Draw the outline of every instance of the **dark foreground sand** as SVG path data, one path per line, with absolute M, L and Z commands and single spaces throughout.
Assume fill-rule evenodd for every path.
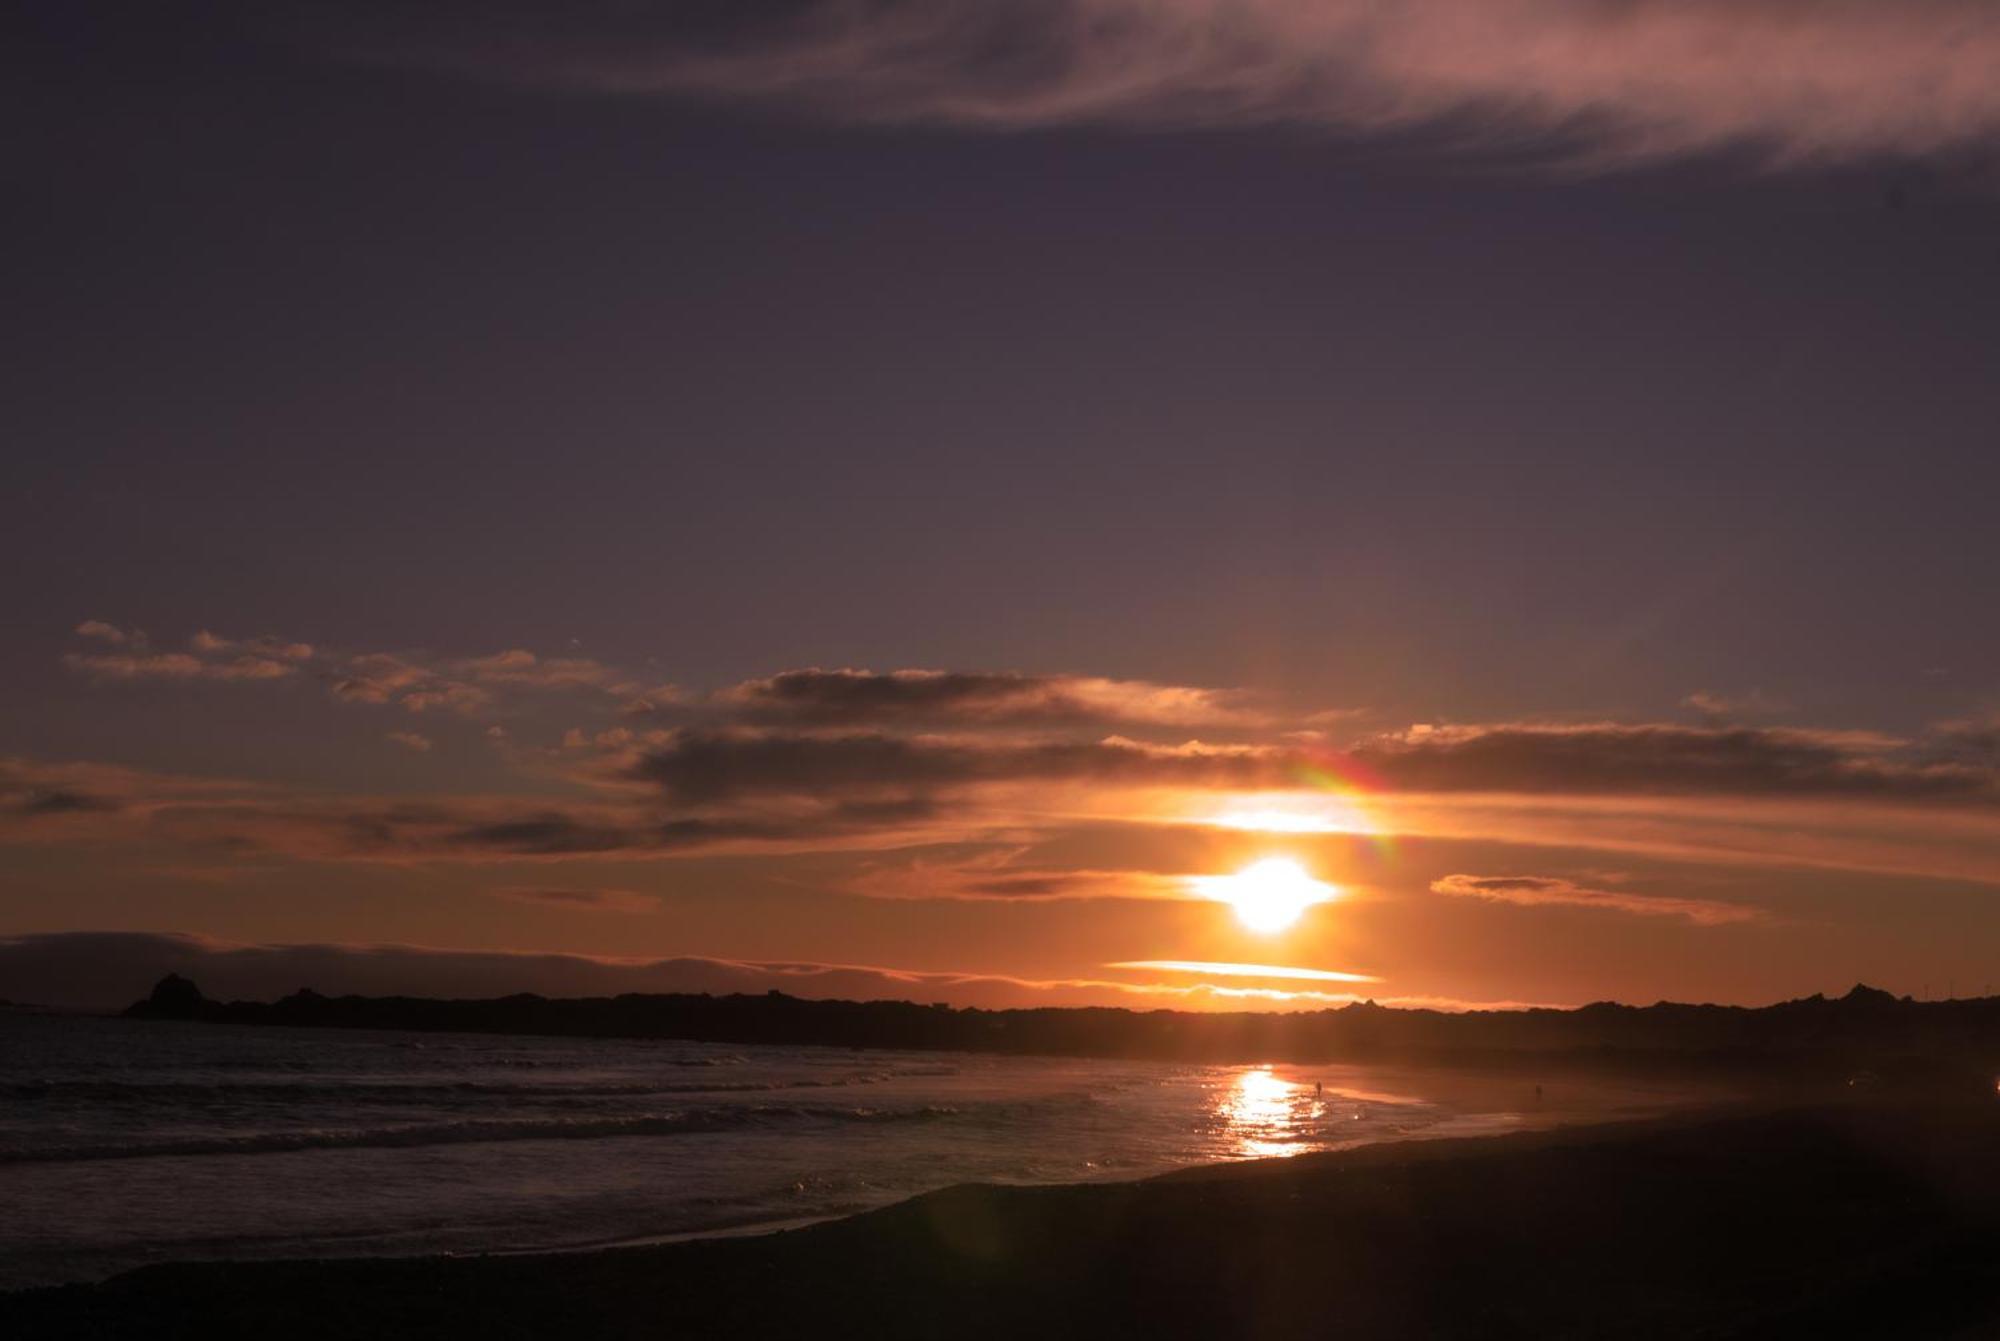
M 721 1336 L 1034 1337 L 2000 1336 L 2000 1102 L 1919 1106 L 1879 1103 L 1722 1114 L 1476 1140 L 1373 1147 L 1347 1153 L 1187 1172 L 1132 1184 L 1058 1188 L 959 1187 L 866 1215 L 780 1234 L 570 1255 L 151 1267 L 104 1283 L 0 1297 L 0 1337 L 536 1338 Z

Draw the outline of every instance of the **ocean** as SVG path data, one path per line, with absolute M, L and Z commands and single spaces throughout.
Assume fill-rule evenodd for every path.
M 1206 1162 L 1287 1156 L 1387 1140 L 1485 1134 L 1590 1117 L 1660 1111 L 1676 1098 L 1657 1089 L 1562 1082 L 1537 1095 L 1531 1081 L 1342 1066 L 1228 1066 L 672 1042 L 238 1027 L 0 1011 L 0 1289 L 92 1279 L 160 1260 L 496 1252 L 584 1247 L 776 1227 L 854 1212 L 959 1182 L 1052 1183 L 1132 1178 Z

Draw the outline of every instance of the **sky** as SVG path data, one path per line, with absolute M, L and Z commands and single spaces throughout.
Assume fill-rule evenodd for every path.
M 718 0 L 400 5 L 354 0 L 159 5 L 35 0 L 0 18 L 8 275 L 0 381 L 0 997 L 110 1006 L 174 967 L 214 992 L 765 990 L 974 1003 L 1308 1009 L 1358 999 L 1441 1006 L 1771 1000 L 1867 982 L 1916 995 L 1984 992 L 2000 974 L 2000 455 L 2000 18 L 1984 0 L 1022 0 Z M 1253 927 L 1243 898 L 1277 899 L 1284 925 Z

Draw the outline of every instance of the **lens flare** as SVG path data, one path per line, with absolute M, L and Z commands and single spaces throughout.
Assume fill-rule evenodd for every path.
M 1378 868 L 1391 864 L 1395 858 L 1394 815 L 1384 811 L 1384 785 L 1376 775 L 1341 752 L 1317 749 L 1298 752 L 1291 763 L 1287 784 L 1279 788 L 1240 792 L 1219 800 L 1203 796 L 1189 815 L 1196 823 L 1238 831 L 1350 839 L 1347 859 Z

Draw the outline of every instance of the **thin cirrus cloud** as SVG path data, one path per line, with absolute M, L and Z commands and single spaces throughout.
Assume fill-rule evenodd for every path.
M 706 729 L 678 731 L 640 752 L 630 767 L 630 778 L 652 784 L 673 801 L 700 805 L 759 795 L 826 795 L 843 792 L 922 795 L 985 784 L 1075 782 L 1202 786 L 1238 785 L 1269 775 L 1275 757 L 1267 750 L 1250 747 L 1165 746 L 1114 737 L 1088 741 L 948 738 L 870 731 L 836 735 Z
M 511 902 L 554 909 L 628 913 L 645 913 L 657 910 L 660 901 L 655 896 L 624 889 L 521 886 L 501 886 L 488 891 L 492 897 Z
M 1071 868 L 1019 865 L 1020 850 L 1001 849 L 951 863 L 920 858 L 897 864 L 868 864 L 848 886 L 850 892 L 866 897 L 893 900 L 947 900 L 975 902 L 1031 903 L 1113 899 L 1184 900 L 1193 898 L 1187 876 L 1144 870 Z
M 960 724 L 1132 725 L 1222 729 L 1267 725 L 1271 718 L 1247 706 L 1239 692 L 1085 676 L 905 669 L 882 672 L 850 668 L 806 668 L 743 682 L 718 695 L 718 701 L 744 718 L 817 725 L 942 722 Z
M 1367 735 L 1340 752 L 1269 743 L 1207 745 L 1196 740 L 1169 745 L 1111 735 L 1089 740 L 939 736 L 874 729 L 831 733 L 691 727 L 650 740 L 626 762 L 628 778 L 653 784 L 672 800 L 696 805 L 766 795 L 893 791 L 928 795 L 985 784 L 1073 782 L 1109 786 L 1233 789 L 1308 785 L 1308 775 L 1331 766 L 1384 793 L 1656 794 L 1839 798 L 1985 807 L 2000 801 L 2000 770 L 1994 762 L 1941 752 L 1932 743 L 1856 732 L 1700 727 L 1650 723 L 1570 725 L 1507 723 Z
M 890 847 L 952 832 L 927 804 L 833 800 L 806 810 L 784 807 L 701 813 L 670 809 L 618 796 L 597 801 L 486 794 L 416 797 L 327 793 L 252 780 L 195 778 L 86 763 L 53 763 L 0 757 L 0 842 L 96 846 L 120 842 L 166 845 L 230 861 L 265 859 L 363 863 L 553 861 L 616 857 L 655 858 L 721 850 L 779 852 Z
M 1110 969 L 1154 971 L 1243 978 L 1357 983 L 1381 982 L 1381 978 L 1358 973 L 1291 966 L 1192 960 L 1140 960 L 1108 963 L 1103 966 Z
M 89 619 L 75 626 L 75 635 L 117 650 L 66 653 L 64 661 L 71 669 L 96 681 L 172 680 L 251 681 L 280 679 L 294 675 L 314 654 L 310 646 L 274 638 L 235 640 L 220 638 L 204 630 L 190 638 L 188 651 L 157 650 L 143 631 L 122 629 L 105 621 Z
M 1450 874 L 1431 882 L 1432 893 L 1453 897 L 1470 898 L 1528 907 L 1557 906 L 1591 909 L 1644 917 L 1679 918 L 1703 927 L 1762 920 L 1766 915 L 1758 908 L 1720 901 L 1591 888 L 1563 878 L 1536 876 Z
M 1505 723 L 1453 728 L 1425 728 L 1359 741 L 1348 757 L 1397 791 L 1605 794 L 1603 793 L 1827 797 L 1985 805 L 2000 801 L 2000 773 L 1990 764 L 1943 757 L 1918 742 L 1864 732 L 1675 726 L 1655 723 L 1562 725 Z
M 678 690 L 582 657 L 544 657 L 519 647 L 481 656 L 447 657 L 421 652 L 339 651 L 274 636 L 232 639 L 201 629 L 176 650 L 158 649 L 144 632 L 89 618 L 74 627 L 74 635 L 100 647 L 64 654 L 64 665 L 96 683 L 145 681 L 218 682 L 277 681 L 305 674 L 322 683 L 334 699 L 352 704 L 392 706 L 413 714 L 447 712 L 473 718 L 500 716 L 524 696 L 574 695 L 616 704 L 625 712 L 652 710 L 678 699 Z
M 1793 706 L 1784 700 L 1755 689 L 1743 694 L 1725 694 L 1704 690 L 1691 693 L 1681 700 L 1681 706 L 1699 714 L 1711 724 L 1720 725 L 1739 719 L 1777 716 L 1790 712 Z
M 581 691 L 645 704 L 672 694 L 670 687 L 653 686 L 585 657 L 544 658 L 524 649 L 511 649 L 487 656 L 445 658 L 409 653 L 366 652 L 330 661 L 325 671 L 334 698 L 351 703 L 395 706 L 414 714 L 442 710 L 468 716 L 490 715 L 499 712 L 511 696 Z
M 1601 162 L 1630 162 L 1740 145 L 1774 162 L 1944 152 L 1991 139 L 2000 123 L 2000 12 L 1987 0 L 1359 0 L 748 0 L 728 5 L 652 0 L 531 1 L 432 8 L 420 22 L 377 0 L 347 0 L 308 11 L 322 38 L 350 55 L 626 95 L 662 94 L 790 104 L 842 119 L 1010 129 L 1096 123 L 1145 127 L 1281 124 L 1363 133 L 1442 125 L 1458 137 L 1509 144 L 1540 138 Z

